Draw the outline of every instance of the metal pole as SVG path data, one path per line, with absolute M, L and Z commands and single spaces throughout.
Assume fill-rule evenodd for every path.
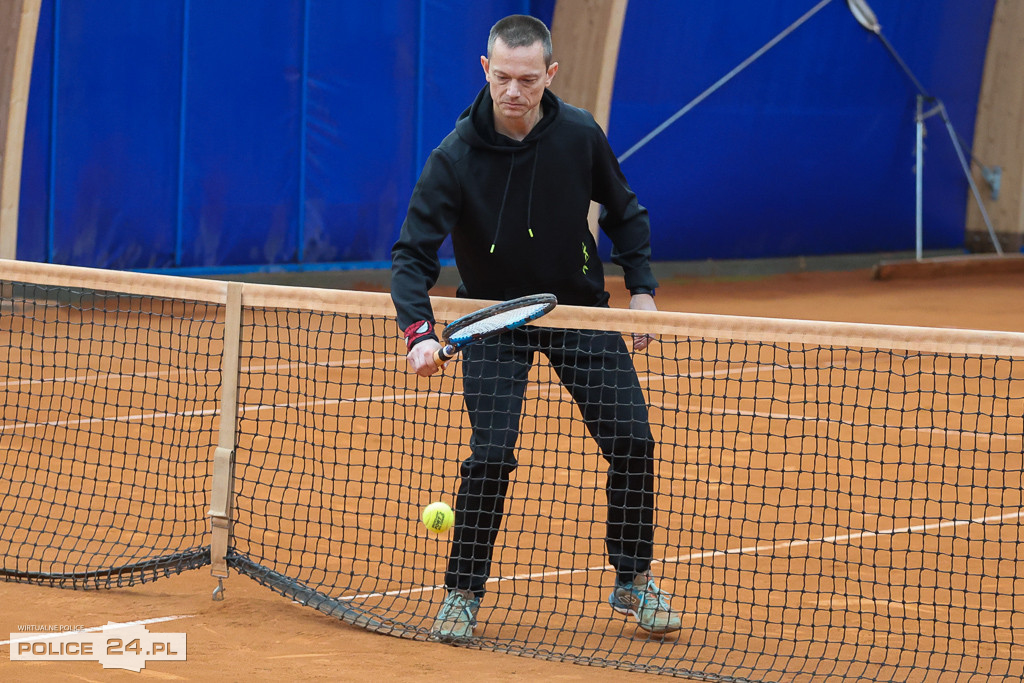
M 923 257 L 923 140 L 924 134 L 923 97 L 919 94 L 917 98 L 916 129 L 916 164 L 915 168 L 916 200 L 915 226 L 916 232 L 916 260 L 921 261 Z
M 942 117 L 948 131 L 964 173 L 985 223 L 991 240 L 997 254 L 1003 255 L 1003 251 L 1000 243 L 983 202 L 967 161 L 959 143 L 944 105 L 940 100 L 939 105 Z

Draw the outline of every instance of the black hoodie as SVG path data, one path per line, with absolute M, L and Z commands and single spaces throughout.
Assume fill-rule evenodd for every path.
M 462 281 L 458 295 L 480 299 L 503 300 L 545 291 L 555 294 L 562 305 L 607 306 L 603 269 L 587 219 L 591 200 L 603 205 L 599 224 L 612 243 L 612 261 L 624 269 L 626 287 L 632 292 L 651 292 L 657 285 L 650 268 L 650 228 L 646 209 L 641 206 L 624 178 L 604 133 L 588 112 L 565 103 L 548 90 L 542 95 L 542 117 L 521 143 L 494 131 L 493 105 L 487 85 L 458 120 L 454 131 L 432 152 L 415 187 L 399 239 L 393 247 L 391 293 L 402 330 L 419 321 L 434 321 L 427 293 L 440 275 L 438 250 L 450 232 L 452 236 L 456 264 Z

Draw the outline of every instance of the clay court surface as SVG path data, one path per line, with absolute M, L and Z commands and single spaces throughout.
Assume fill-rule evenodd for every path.
M 103 669 L 98 662 L 10 662 L 7 645 L 0 646 L 0 681 L 162 679 L 166 680 L 375 680 L 387 681 L 456 680 L 542 680 L 589 681 L 635 680 L 640 674 L 470 650 L 367 633 L 278 596 L 245 577 L 234 575 L 226 581 L 226 600 L 216 603 L 209 598 L 216 583 L 206 568 L 128 589 L 81 592 L 0 582 L 0 641 L 24 626 L 102 626 L 109 621 L 126 622 L 167 617 L 179 618 L 149 625 L 150 632 L 188 633 L 187 662 L 150 662 L 141 673 Z M 874 281 L 869 270 L 835 272 L 806 272 L 772 276 L 698 279 L 683 276 L 664 278 L 656 300 L 662 310 L 772 317 L 1024 332 L 1024 273 L 966 274 L 928 279 Z M 625 306 L 626 300 L 620 280 L 609 280 L 614 305 Z M 434 294 L 450 295 L 452 290 L 440 287 Z

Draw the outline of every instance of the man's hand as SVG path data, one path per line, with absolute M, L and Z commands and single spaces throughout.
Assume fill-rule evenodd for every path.
M 629 309 L 636 310 L 657 311 L 657 307 L 653 296 L 649 294 L 635 294 L 630 298 Z M 653 335 L 638 333 L 633 333 L 633 351 L 642 351 L 646 349 L 655 338 Z
M 415 345 L 408 353 L 407 356 L 408 363 L 411 371 L 422 377 L 427 377 L 437 372 L 439 369 L 434 360 L 434 352 L 440 348 L 439 342 L 433 339 L 427 339 Z

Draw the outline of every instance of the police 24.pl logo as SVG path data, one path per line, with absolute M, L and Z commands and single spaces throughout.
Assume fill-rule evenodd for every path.
M 27 636 L 23 633 L 10 634 L 10 660 L 15 661 L 97 661 L 106 669 L 126 669 L 139 672 L 146 666 L 147 661 L 186 661 L 186 633 L 150 633 L 145 625 L 127 626 L 110 622 L 100 630 L 91 632 L 74 631 L 51 637 Z

